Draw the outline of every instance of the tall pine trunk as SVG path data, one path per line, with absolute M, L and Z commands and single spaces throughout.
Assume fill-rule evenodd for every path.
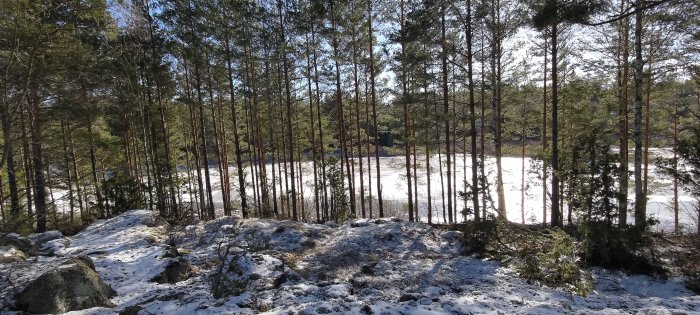
M 95 195 L 97 203 L 98 218 L 100 219 L 104 218 L 104 206 L 101 192 L 100 183 L 98 179 L 97 172 L 97 161 L 96 150 L 93 137 L 94 137 L 92 127 L 92 118 L 90 118 L 87 123 L 88 134 L 89 150 L 90 158 L 91 172 L 93 184 L 95 191 Z
M 318 157 L 315 124 L 314 95 L 312 89 L 312 71 L 309 34 L 306 34 L 305 50 L 307 66 L 306 69 L 309 102 L 310 134 L 311 141 L 312 163 L 314 182 L 314 206 L 316 214 L 316 222 L 321 224 L 319 190 L 319 185 L 317 164 Z M 363 203 L 362 208 L 364 215 L 364 205 Z M 362 164 L 360 164 L 361 173 L 362 171 Z
M 292 185 L 291 186 L 292 214 L 292 218 L 294 221 L 298 221 L 296 186 L 294 182 L 295 177 L 294 154 L 294 141 L 292 125 L 292 108 L 291 89 L 290 84 L 288 58 L 286 48 L 286 27 L 282 13 L 282 1 L 277 2 L 281 35 L 281 54 L 285 87 L 284 94 L 285 92 L 285 106 L 287 114 L 287 124 L 286 126 L 288 135 L 289 147 L 290 173 Z
M 365 205 L 364 182 L 364 170 L 363 166 L 362 143 L 360 124 L 360 118 L 361 114 L 360 107 L 360 92 L 358 70 L 358 57 L 356 31 L 354 25 L 352 28 L 352 48 L 353 70 L 353 74 L 355 98 L 355 124 L 358 150 L 357 159 L 359 163 L 359 181 L 360 185 L 359 189 L 360 201 L 360 205 L 362 218 L 364 218 L 366 213 Z
M 28 129 L 31 129 L 31 125 L 27 126 L 25 122 L 25 113 L 24 109 L 20 109 L 20 127 L 22 130 L 21 138 L 22 142 L 22 146 L 23 166 L 25 178 L 25 195 L 27 203 L 27 212 L 30 216 L 34 214 L 33 199 L 34 201 L 33 192 L 35 187 L 33 184 L 34 180 L 32 170 L 32 160 L 30 146 L 30 135 L 28 135 Z
M 204 210 L 205 219 L 214 219 L 214 207 L 213 203 L 211 182 L 209 170 L 208 155 L 208 148 L 205 123 L 203 95 L 201 85 L 201 78 L 198 59 L 195 63 L 195 75 L 199 121 L 199 126 L 200 146 L 199 151 L 201 152 L 202 162 L 202 166 L 204 169 L 204 174 L 206 193 L 206 204 Z
M 371 93 L 372 115 L 374 130 L 375 161 L 376 173 L 376 181 L 378 204 L 380 217 L 384 217 L 384 212 L 381 179 L 381 168 L 379 158 L 379 127 L 377 123 L 377 110 L 375 74 L 374 54 L 373 31 L 373 13 L 372 0 L 368 0 L 368 12 L 369 44 L 369 61 L 370 73 Z
M 321 181 L 323 192 L 323 218 L 328 219 L 328 211 L 329 207 L 328 202 L 328 195 L 327 184 L 326 167 L 325 152 L 323 128 L 321 116 L 320 94 L 318 65 L 318 61 L 316 49 L 312 51 L 313 60 L 315 93 L 317 115 L 317 119 L 319 134 L 319 141 L 321 164 Z M 315 29 L 313 24 L 311 30 L 312 41 L 315 42 Z
M 649 160 L 649 156 L 650 126 L 650 107 L 651 91 L 651 87 L 653 76 L 652 68 L 653 62 L 653 49 L 652 44 L 649 44 L 649 63 L 646 74 L 647 78 L 646 83 L 646 95 L 644 109 L 644 157 L 643 192 L 644 196 L 648 196 L 648 180 Z
M 678 199 L 679 195 L 678 190 L 678 153 L 677 155 L 678 147 L 678 107 L 677 102 L 674 109 L 673 124 L 673 189 L 673 200 L 674 222 L 674 231 L 675 235 L 680 235 L 679 214 L 679 203 Z M 700 220 L 698 224 L 700 230 Z
M 453 223 L 452 200 L 452 177 L 451 173 L 452 169 L 451 148 L 451 138 L 449 104 L 448 72 L 447 65 L 447 53 L 446 24 L 446 10 L 444 4 L 441 7 L 441 55 L 442 77 L 442 90 L 443 114 L 445 133 L 445 140 L 446 166 L 447 188 L 447 210 L 449 223 Z
M 409 221 L 414 221 L 414 215 L 413 192 L 411 172 L 411 150 L 409 122 L 408 96 L 407 85 L 408 78 L 405 63 L 402 57 L 401 66 L 401 101 L 403 109 L 404 145 L 405 163 L 407 183 L 408 207 Z M 400 0 L 400 20 L 401 28 L 405 29 L 404 1 Z M 405 49 L 403 41 L 401 44 L 401 56 L 405 56 Z
M 473 211 L 475 221 L 479 221 L 480 217 L 479 200 L 478 170 L 477 151 L 477 141 L 476 118 L 473 71 L 473 53 L 472 49 L 473 34 L 471 0 L 466 0 L 467 12 L 466 33 L 467 49 L 467 69 L 469 96 L 469 111 L 470 117 L 469 122 L 471 142 L 471 171 L 472 179 L 471 194 Z M 466 160 L 464 162 L 466 166 Z
M 628 172 L 629 168 L 628 153 L 628 80 L 629 62 L 628 58 L 629 52 L 628 46 L 629 38 L 629 19 L 626 18 L 620 21 L 620 30 L 621 36 L 618 48 L 618 70 L 617 74 L 618 78 L 619 117 L 620 141 L 620 179 L 618 199 L 619 214 L 618 223 L 621 228 L 627 226 L 628 180 Z M 621 1 L 621 13 L 626 10 L 627 0 Z
M 635 53 L 634 69 L 635 97 L 634 139 L 635 148 L 634 157 L 634 162 L 635 170 L 634 174 L 635 188 L 635 226 L 641 228 L 646 228 L 646 198 L 642 181 L 642 175 L 643 171 L 642 166 L 643 143 L 642 134 L 643 96 L 643 79 L 644 73 L 643 69 L 642 48 L 642 6 L 641 1 L 635 1 L 635 41 L 634 45 Z
M 560 203 L 559 174 L 558 127 L 558 47 L 558 25 L 553 23 L 551 30 L 551 35 L 552 54 L 551 58 L 552 62 L 551 66 L 552 76 L 552 117 L 551 121 L 552 141 L 552 158 L 551 162 L 552 166 L 552 175 L 551 184 L 552 190 L 551 217 L 550 221 L 553 226 L 562 226 L 562 218 L 559 206 Z
M 69 154 L 68 150 L 68 146 L 66 138 L 66 131 L 64 119 L 61 118 L 60 127 L 61 125 L 61 135 L 62 145 L 64 157 L 64 165 L 65 179 L 67 186 L 68 190 L 69 212 L 69 218 L 72 225 L 74 222 L 74 206 L 75 208 L 73 191 L 71 170 Z
M 229 86 L 230 106 L 233 138 L 236 160 L 236 166 L 239 189 L 239 195 L 241 203 L 241 210 L 243 218 L 247 218 L 249 216 L 244 171 L 242 158 L 242 153 L 240 141 L 240 137 L 238 131 L 238 115 L 236 109 L 235 87 L 233 80 L 233 74 L 231 58 L 231 50 L 228 37 L 225 42 L 226 52 L 226 60 L 228 76 L 227 77 Z
M 2 125 L 3 134 L 4 150 L 3 156 L 5 157 L 6 168 L 8 176 L 7 183 L 10 193 L 10 213 L 15 219 L 19 214 L 20 210 L 19 203 L 19 195 L 15 169 L 15 165 L 13 145 L 12 137 L 11 124 L 9 117 L 9 109 L 8 104 L 5 103 L 0 114 L 0 121 Z
M 44 170 L 44 162 L 43 145 L 44 141 L 42 132 L 43 126 L 42 120 L 40 114 L 41 109 L 40 101 L 36 95 L 37 91 L 33 91 L 34 95 L 28 98 L 28 103 L 30 110 L 32 145 L 32 157 L 34 176 L 34 203 L 36 211 L 36 230 L 38 233 L 45 232 L 47 228 L 46 221 L 47 210 L 46 207 L 46 184 Z
M 548 52 L 548 38 L 546 34 L 544 34 L 544 47 L 543 52 L 544 56 L 543 71 L 543 94 L 542 101 L 543 99 L 542 116 L 542 126 L 541 139 L 543 156 L 547 149 L 547 68 L 548 64 L 547 60 Z M 542 183 L 543 187 L 542 196 L 542 203 L 543 207 L 542 218 L 542 223 L 547 224 L 547 204 L 548 192 L 547 183 L 548 169 L 547 160 L 543 158 L 542 173 Z
M 502 123 L 503 119 L 502 100 L 502 89 L 501 74 L 502 68 L 501 64 L 502 60 L 502 43 L 500 19 L 500 1 L 497 0 L 491 11 L 491 15 L 493 26 L 492 33 L 493 37 L 493 41 L 491 49 L 491 65 L 492 105 L 495 115 L 495 127 L 494 138 L 496 166 L 496 184 L 498 200 L 497 204 L 498 218 L 502 220 L 507 220 L 505 200 L 505 193 L 503 179 L 502 156 Z

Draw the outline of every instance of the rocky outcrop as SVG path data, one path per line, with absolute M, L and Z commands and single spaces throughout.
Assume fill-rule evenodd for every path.
M 18 294 L 15 305 L 17 309 L 32 313 L 48 313 L 53 314 L 85 309 L 95 307 L 111 307 L 110 297 L 115 296 L 115 291 L 106 284 L 98 275 L 90 258 L 83 256 L 68 259 L 55 268 L 48 271 L 32 281 Z

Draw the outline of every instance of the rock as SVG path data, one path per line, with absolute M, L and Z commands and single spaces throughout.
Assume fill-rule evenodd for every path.
M 133 306 L 128 306 L 121 310 L 118 314 L 119 315 L 138 315 L 141 310 L 143 309 L 141 306 L 137 305 L 131 305 Z
M 234 233 L 236 233 L 236 226 L 231 224 L 225 224 L 220 227 L 220 231 L 227 234 Z M 187 226 L 186 229 L 190 227 L 191 226 Z M 196 226 L 193 227 L 196 228 Z
M 149 217 L 148 217 L 143 220 L 142 224 L 148 227 L 158 227 L 162 226 L 168 228 L 170 227 L 170 224 L 163 218 L 157 215 L 153 215 Z
M 286 231 L 287 227 L 283 226 L 279 226 L 278 229 L 277 227 L 273 233 L 274 234 L 278 234 L 282 233 Z
M 179 258 L 171 260 L 165 268 L 165 270 L 155 277 L 151 279 L 151 282 L 156 282 L 161 284 L 165 283 L 169 283 L 171 284 L 186 280 L 192 275 L 194 271 L 191 263 L 186 259 L 180 256 Z
M 35 255 L 36 250 L 34 243 L 30 239 L 26 238 L 14 233 L 10 233 L 8 234 L 0 234 L 0 246 L 10 246 L 15 248 L 19 250 L 28 255 Z
M 56 230 L 51 230 L 53 231 L 46 231 L 48 232 L 29 234 L 28 239 L 32 241 L 37 247 L 41 247 L 44 243 L 58 239 L 60 239 L 64 237 L 62 233 L 61 232 Z
M 301 244 L 304 248 L 313 248 L 317 246 L 316 241 L 315 241 L 311 239 L 306 239 L 308 240 L 304 240 Z
M 371 223 L 371 221 L 362 219 L 360 220 L 354 221 L 350 223 L 351 227 L 355 228 L 360 227 L 365 227 L 370 225 Z
M 109 299 L 117 293 L 104 282 L 95 271 L 92 261 L 86 256 L 70 258 L 57 267 L 46 272 L 32 281 L 18 296 L 15 304 L 18 309 L 32 313 L 62 313 L 96 307 L 113 307 Z
M 249 276 L 249 280 L 252 280 L 253 281 L 261 279 L 263 277 L 260 274 L 256 273 L 251 273 Z
M 56 239 L 48 241 L 39 248 L 39 252 L 41 255 L 52 256 L 56 255 L 60 251 L 70 246 L 70 240 L 64 237 L 62 238 Z
M 177 247 L 170 245 L 165 245 L 165 252 L 163 256 L 163 258 L 171 258 L 180 257 L 181 255 L 182 254 L 178 251 Z
M 73 258 L 71 258 L 81 262 L 87 266 L 94 271 L 96 270 L 93 262 L 92 259 L 87 256 L 78 256 Z
M 23 261 L 27 259 L 27 257 L 24 252 L 21 251 L 12 246 L 0 246 L 0 264 L 16 262 L 19 261 Z
M 289 280 L 286 273 L 282 273 L 277 277 L 275 278 L 273 282 L 273 286 L 274 288 L 278 288 L 283 284 Z
M 421 297 L 417 294 L 411 293 L 404 293 L 406 294 L 402 294 L 399 299 L 399 302 L 416 301 Z
M 363 265 L 361 268 L 361 272 L 366 275 L 374 275 L 374 267 L 378 264 L 376 263 L 371 263 L 373 264 Z
M 337 227 L 337 223 L 334 221 L 327 221 L 323 223 L 324 225 L 332 228 L 336 228 Z

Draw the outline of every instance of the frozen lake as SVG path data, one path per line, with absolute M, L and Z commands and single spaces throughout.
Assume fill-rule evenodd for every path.
M 408 196 L 404 157 L 380 157 L 382 192 L 386 215 L 407 218 L 407 200 Z M 672 181 L 670 177 L 658 173 L 655 166 L 649 165 L 649 188 L 647 211 L 649 216 L 656 218 L 660 222 L 653 229 L 672 232 L 674 219 L 672 204 L 673 198 Z M 522 161 L 520 157 L 502 157 L 506 208 L 508 219 L 514 222 L 521 222 L 521 181 Z M 525 157 L 525 223 L 541 223 L 543 214 L 542 181 L 535 165 L 539 161 Z M 438 159 L 438 155 L 430 155 L 432 209 L 433 222 L 438 223 L 444 222 L 442 211 L 443 204 Z M 697 220 L 696 200 L 680 188 L 679 192 L 680 218 L 682 229 L 696 232 Z M 428 220 L 428 195 L 425 156 L 417 156 L 418 194 L 418 208 L 423 222 Z M 313 199 L 313 170 L 311 162 L 303 162 L 303 189 L 306 211 L 315 214 Z M 463 179 L 465 166 L 467 173 L 467 180 L 471 180 L 471 158 L 467 154 L 466 165 L 463 157 L 458 154 L 455 168 L 458 191 L 464 191 Z M 364 165 L 365 202 L 368 202 L 368 176 L 371 176 L 372 187 L 372 199 L 375 217 L 377 214 L 376 175 L 373 158 L 371 175 L 367 171 L 367 162 L 365 158 Z M 486 174 L 491 184 L 491 196 L 497 204 L 495 158 L 486 157 Z M 222 206 L 222 193 L 220 188 L 219 173 L 215 168 L 210 168 L 212 180 L 214 201 L 218 204 L 217 208 Z M 633 178 L 630 178 L 629 202 L 628 206 L 630 223 L 633 223 L 633 215 L 634 191 Z M 356 190 L 359 195 L 359 165 L 355 159 L 355 182 Z M 237 184 L 235 167 L 229 167 L 232 185 Z M 457 198 L 456 207 L 460 210 L 464 208 L 464 199 Z M 234 205 L 238 205 L 237 189 L 232 189 Z M 249 182 L 248 189 L 249 201 L 252 202 L 253 190 Z M 277 180 L 278 197 L 284 184 Z M 357 213 L 360 213 L 359 206 L 360 198 L 357 197 Z M 662 150 L 656 149 L 653 153 L 664 154 Z M 443 172 L 447 170 L 443 155 Z M 268 175 L 271 184 L 270 169 L 268 164 Z M 631 173 L 634 165 L 630 165 Z M 444 185 L 448 185 L 445 177 Z M 250 174 L 247 181 L 251 182 Z
M 401 156 L 380 158 L 382 191 L 386 216 L 394 216 L 407 219 L 407 182 L 405 174 L 405 158 Z M 672 181 L 670 177 L 658 173 L 655 165 L 649 165 L 649 189 L 647 213 L 660 222 L 651 229 L 668 232 L 673 231 L 674 219 L 672 204 L 673 198 Z M 502 157 L 507 218 L 511 221 L 520 223 L 523 219 L 521 213 L 521 181 L 522 161 L 520 157 Z M 525 157 L 525 193 L 524 222 L 529 223 L 541 223 L 543 214 L 542 181 L 536 164 L 541 162 Z M 432 222 L 443 223 L 443 204 L 438 155 L 430 155 L 431 174 Z M 697 231 L 697 201 L 685 191 L 679 187 L 680 222 L 682 231 Z M 302 189 L 297 189 L 297 193 L 303 192 L 306 221 L 315 221 L 313 183 L 313 167 L 311 161 L 302 163 Z M 418 207 L 421 221 L 428 222 L 428 188 L 425 155 L 417 156 L 418 198 Z M 374 216 L 378 213 L 375 162 L 373 157 L 371 161 L 372 171 L 367 173 L 367 161 L 365 157 L 364 162 L 364 191 L 367 215 L 369 211 L 368 201 L 373 202 Z M 458 154 L 454 168 L 458 191 L 464 191 L 464 170 L 467 170 L 467 181 L 471 180 L 471 157 Z M 216 167 L 209 168 L 212 185 L 214 202 L 218 213 L 222 213 L 223 203 L 221 184 L 219 173 Z M 487 156 L 485 164 L 487 176 L 492 189 L 490 196 L 497 205 L 495 158 Z M 228 168 L 230 176 L 232 199 L 235 210 L 240 207 L 238 193 L 236 171 L 234 165 Z M 67 212 L 68 204 L 65 191 L 53 189 L 57 209 Z M 355 170 L 355 186 L 357 194 L 357 212 L 360 216 L 359 184 L 360 180 L 358 159 L 353 159 Z M 247 192 L 249 203 L 253 204 L 253 187 L 250 167 L 246 167 Z M 634 184 L 630 175 L 629 205 L 629 221 L 633 224 Z M 186 184 L 181 191 L 183 202 L 189 202 L 194 195 L 190 194 Z M 654 149 L 650 152 L 656 156 L 670 154 L 665 149 Z M 456 198 L 456 206 L 459 212 L 465 205 L 463 198 Z M 277 197 L 284 188 L 284 182 L 277 179 Z M 269 185 L 272 186 L 272 165 L 267 165 Z M 370 175 L 372 186 L 372 198 L 368 198 Z M 275 173 L 279 174 L 279 165 L 275 164 Z M 446 171 L 444 155 L 442 172 Z M 447 181 L 445 177 L 444 182 L 446 192 Z M 457 219 L 464 220 L 460 214 Z M 634 171 L 631 163 L 630 172 Z M 549 216 L 549 205 L 546 214 Z M 284 167 L 281 172 L 284 176 Z

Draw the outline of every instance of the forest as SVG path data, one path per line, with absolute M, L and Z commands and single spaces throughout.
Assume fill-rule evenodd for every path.
M 681 276 L 688 290 L 700 290 L 700 99 L 700 0 L 163 0 L 0 0 L 0 123 L 2 127 L 0 181 L 0 252 L 43 255 L 42 244 L 64 239 L 80 245 L 51 248 L 51 255 L 66 257 L 105 251 L 86 239 L 103 223 L 109 234 L 122 228 L 174 250 L 173 258 L 187 256 L 198 269 L 215 271 L 200 280 L 214 298 L 245 295 L 250 289 L 259 272 L 241 284 L 224 276 L 224 269 L 258 254 L 269 268 L 280 261 L 284 286 L 306 276 L 286 271 L 293 258 L 264 254 L 273 247 L 287 255 L 298 250 L 287 238 L 290 228 L 303 232 L 301 248 L 315 251 L 295 258 L 321 270 L 330 258 L 317 253 L 323 238 L 338 246 L 363 232 L 343 233 L 357 227 L 370 235 L 400 231 L 407 242 L 415 233 L 427 248 L 454 237 L 464 253 L 507 261 L 520 277 L 584 295 L 596 290 L 587 267 L 603 267 L 650 275 Z M 237 305 L 254 313 L 285 309 L 301 301 L 265 302 L 257 298 Z M 382 311 L 346 301 L 327 310 L 340 313 Z M 20 299 L 11 308 L 34 312 L 60 313 L 76 309 L 33 309 Z M 676 309 L 700 312 L 700 300 L 691 296 Z M 166 231 L 146 233 L 123 222 L 151 228 L 153 220 Z M 193 258 L 208 255 L 219 260 L 216 268 Z M 400 302 L 422 301 L 401 290 Z M 218 304 L 208 312 L 219 313 L 234 306 Z M 446 313 L 466 312 L 470 309 L 449 308 L 439 308 Z M 37 247 L 21 251 L 20 238 Z M 452 255 L 450 244 L 433 254 Z M 228 236 L 206 241 L 201 233 Z M 106 283 L 116 286 L 119 277 L 109 274 Z M 0 302 L 13 295 L 2 289 Z M 97 261 L 97 272 L 110 266 Z M 385 231 L 368 224 L 388 224 Z
M 519 221 L 506 216 L 502 157 L 523 155 L 538 160 L 544 220 L 558 226 L 577 218 L 643 226 L 647 220 L 645 201 L 649 184 L 650 148 L 669 147 L 674 157 L 662 165 L 673 174 L 674 189 L 697 191 L 692 145 L 698 120 L 697 3 L 661 1 L 561 3 L 405 1 L 380 3 L 203 1 L 63 2 L 7 1 L 2 13 L 2 118 L 3 132 L 2 217 L 4 225 L 19 230 L 43 231 L 91 221 L 135 208 L 149 208 L 170 219 L 192 216 L 205 219 L 238 213 L 244 217 L 270 217 L 317 222 L 406 214 L 410 220 L 457 222 L 491 216 Z M 386 214 L 380 157 L 401 155 L 407 195 Z M 440 180 L 441 188 L 418 193 L 418 169 Z M 214 201 L 211 171 L 220 179 L 221 199 Z M 495 157 L 495 174 L 485 173 L 486 157 Z M 457 160 L 468 160 L 470 169 L 457 176 Z M 438 170 L 424 157 L 440 155 Z M 632 204 L 632 218 L 623 210 Z M 305 174 L 312 183 L 301 182 Z

